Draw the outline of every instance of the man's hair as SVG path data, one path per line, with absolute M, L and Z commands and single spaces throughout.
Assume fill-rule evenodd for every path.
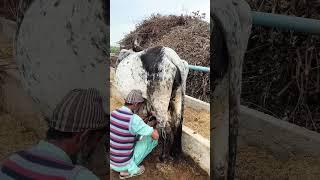
M 71 132 L 63 132 L 56 130 L 52 128 L 49 128 L 46 135 L 46 139 L 49 140 L 62 140 L 71 138 L 77 133 Z M 107 128 L 98 128 L 100 129 L 92 130 L 88 133 L 89 137 L 95 134 L 95 132 L 99 131 L 103 131 L 104 133 L 102 134 L 106 134 L 107 132 Z
M 62 140 L 71 138 L 77 133 L 69 132 L 63 132 L 56 130 L 52 128 L 49 128 L 46 134 L 46 139 L 49 140 Z
M 134 105 L 133 103 L 129 103 L 125 102 L 124 106 L 125 104 L 125 106 Z M 142 102 L 138 102 L 140 103 L 136 103 L 140 105 L 144 103 Z
M 132 103 L 128 103 L 126 101 L 124 105 L 126 106 L 133 105 Z

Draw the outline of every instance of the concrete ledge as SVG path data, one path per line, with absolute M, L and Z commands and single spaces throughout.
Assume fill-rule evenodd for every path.
M 309 130 L 304 128 L 263 113 L 243 106 L 240 106 L 240 115 L 239 140 L 239 145 L 253 145 L 270 150 L 277 158 L 285 160 L 289 158 L 290 155 L 294 155 L 303 156 L 307 155 L 316 157 L 320 155 L 320 134 Z
M 316 132 L 307 129 L 288 122 L 249 108 L 241 105 L 240 110 L 240 116 L 239 133 L 238 140 L 240 146 L 245 145 L 251 145 L 266 149 L 270 151 L 277 158 L 281 160 L 287 160 L 291 155 L 302 156 L 312 156 L 316 157 L 320 156 L 320 134 Z M 186 105 L 196 109 L 206 110 L 210 111 L 210 104 L 191 97 L 186 95 Z M 202 147 L 206 147 L 203 144 Z M 205 169 L 202 165 L 201 167 Z
M 208 112 L 210 112 L 210 104 L 206 102 L 200 100 L 187 95 L 186 94 L 185 99 L 186 106 L 192 107 L 193 109 L 200 110 L 204 110 Z
M 182 141 L 182 148 L 183 152 L 191 157 L 201 168 L 207 172 L 210 177 L 210 141 L 207 139 L 197 134 L 191 129 L 185 126 L 183 126 Z

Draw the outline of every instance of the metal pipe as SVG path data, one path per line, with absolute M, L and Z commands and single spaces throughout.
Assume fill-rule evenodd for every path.
M 191 69 L 197 71 L 210 72 L 210 68 L 201 66 L 189 65 L 189 69 Z
M 267 13 L 252 11 L 252 16 L 253 24 L 256 25 L 271 27 L 283 29 L 288 30 L 293 30 L 299 32 L 304 32 L 314 34 L 320 34 L 320 20 L 306 18 L 290 16 Z

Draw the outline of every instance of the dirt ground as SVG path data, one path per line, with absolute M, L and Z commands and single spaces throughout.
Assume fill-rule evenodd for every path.
M 136 180 L 147 180 L 151 179 L 158 180 L 208 180 L 209 178 L 207 174 L 205 172 L 192 162 L 192 160 L 187 157 L 183 157 L 179 160 L 175 161 L 170 161 L 163 163 L 159 163 L 158 156 L 159 158 L 159 151 L 155 150 L 157 151 L 151 153 L 144 161 L 142 164 L 145 166 L 146 170 L 142 175 L 131 179 Z M 112 171 L 111 174 L 111 178 L 112 180 L 117 179 L 119 179 L 119 173 Z

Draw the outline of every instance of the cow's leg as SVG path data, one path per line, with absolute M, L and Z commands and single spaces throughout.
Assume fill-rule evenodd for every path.
M 168 109 L 171 96 L 172 86 L 172 80 L 168 80 L 164 79 L 166 80 L 156 81 L 152 81 L 148 86 L 148 99 L 150 99 L 150 102 L 157 116 L 158 124 L 157 124 L 160 136 L 160 140 L 162 141 L 162 147 L 161 151 L 160 160 L 163 161 L 166 157 L 168 139 L 170 134 L 170 128 L 168 114 Z
M 170 151 L 170 155 L 175 158 L 177 158 L 181 153 L 182 149 L 181 145 L 182 127 L 183 119 L 184 99 L 184 94 L 181 86 L 171 95 L 173 95 L 170 104 L 172 115 L 172 120 L 171 118 L 172 126 L 173 140 L 171 143 Z

